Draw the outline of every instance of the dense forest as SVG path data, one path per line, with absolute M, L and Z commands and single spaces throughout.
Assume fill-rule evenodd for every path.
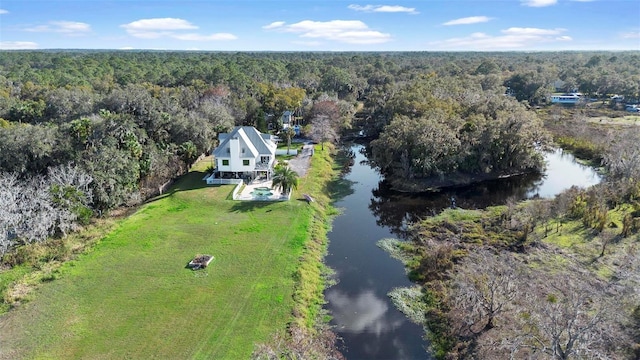
M 252 125 L 262 131 L 279 132 L 278 118 L 284 110 L 293 110 L 306 135 L 320 142 L 339 140 L 339 132 L 357 127 L 370 142 L 371 161 L 387 178 L 399 177 L 423 188 L 454 185 L 459 182 L 540 170 L 543 162 L 537 150 L 554 140 L 603 161 L 611 180 L 594 190 L 572 192 L 549 203 L 502 208 L 470 220 L 491 240 L 479 251 L 471 251 L 468 243 L 477 244 L 477 232 L 465 239 L 465 229 L 440 218 L 415 226 L 415 242 L 437 250 L 433 256 L 414 248 L 423 258 L 415 263 L 416 280 L 462 291 L 430 293 L 433 325 L 448 323 L 460 332 L 438 332 L 442 352 L 472 353 L 500 337 L 495 331 L 503 303 L 490 304 L 490 310 L 475 308 L 460 294 L 482 294 L 489 280 L 498 285 L 505 304 L 531 300 L 512 296 L 515 286 L 509 280 L 520 265 L 503 269 L 514 259 L 492 260 L 489 254 L 542 248 L 539 225 L 578 219 L 598 234 L 612 234 L 602 245 L 602 254 L 609 244 L 638 233 L 638 134 L 623 129 L 621 136 L 591 128 L 564 113 L 564 107 L 548 108 L 551 93 L 578 91 L 608 107 L 607 111 L 624 113 L 624 103 L 609 101 L 614 93 L 634 104 L 640 100 L 640 52 L 454 53 L 248 53 L 115 51 L 0 51 L 0 255 L 24 244 L 64 235 L 117 207 L 134 205 L 156 194 L 162 185 L 186 171 L 191 162 L 216 146 L 217 135 L 237 125 Z M 470 283 L 477 263 L 490 264 L 496 275 Z M 576 280 L 580 295 L 606 284 Z M 456 234 L 454 243 L 435 241 L 444 237 L 441 228 Z M 623 334 L 628 345 L 639 336 L 624 329 L 610 334 Z M 571 296 L 559 290 L 551 304 L 563 304 Z M 560 279 L 540 284 L 531 279 L 534 286 L 562 288 Z M 591 315 L 601 303 L 580 298 Z M 602 355 L 623 352 L 609 347 L 602 338 Z M 452 313 L 445 299 L 455 299 L 461 308 Z M 511 325 L 530 330 L 533 323 L 512 321 Z M 519 314 L 534 320 L 547 309 L 541 306 L 538 313 Z M 521 345 L 513 354 L 532 354 Z M 610 229 L 610 222 L 619 226 L 618 233 Z M 617 218 L 606 217 L 616 209 Z M 575 108 L 589 110 L 585 103 Z M 453 269 L 459 262 L 468 266 Z

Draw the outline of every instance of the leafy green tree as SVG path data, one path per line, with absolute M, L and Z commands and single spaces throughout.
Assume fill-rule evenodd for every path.
M 82 160 L 82 167 L 92 176 L 93 181 L 90 185 L 93 195 L 94 204 L 98 210 L 108 210 L 137 199 L 139 195 L 138 190 L 138 185 L 140 170 L 140 165 L 138 161 L 132 158 L 129 151 L 125 150 L 121 150 L 111 145 L 103 145 L 100 149 L 86 153 Z
M 300 107 L 305 96 L 305 90 L 300 88 L 294 87 L 279 88 L 272 84 L 259 83 L 258 87 L 264 109 L 277 115 L 280 114 L 286 110 L 290 110 L 294 111 Z
M 233 128 L 234 124 L 234 119 L 229 110 L 224 104 L 216 104 L 214 100 L 202 101 L 198 109 L 198 112 L 200 116 L 208 121 L 212 130 L 218 133 L 227 131 Z
M 23 124 L 6 128 L 0 128 L 0 171 L 15 172 L 22 174 L 37 174 L 45 172 L 47 167 L 62 164 L 67 162 L 71 156 L 66 139 L 60 132 L 58 126 L 48 126 Z
M 57 88 L 47 93 L 46 98 L 46 106 L 45 114 L 48 120 L 61 124 L 80 117 L 86 117 L 93 113 L 96 94 L 90 91 L 86 88 L 79 87 L 70 89 L 64 88 Z
M 40 100 L 26 100 L 19 103 L 9 110 L 9 119 L 13 121 L 24 123 L 30 123 L 34 124 L 42 121 L 45 113 L 46 104 L 43 100 L 39 99 Z
M 373 163 L 386 173 L 409 179 L 440 176 L 457 170 L 457 156 L 461 145 L 460 140 L 456 138 L 456 133 L 447 125 L 448 119 L 443 112 L 435 112 L 421 117 L 410 118 L 406 116 L 399 116 L 393 120 L 391 124 L 385 128 L 379 139 L 375 140 L 371 143 Z
M 476 76 L 477 75 L 487 75 L 495 73 L 500 71 L 500 70 L 497 64 L 491 59 L 486 59 L 488 60 L 485 60 L 479 65 L 475 71 Z
M 354 74 L 345 68 L 333 66 L 329 66 L 323 73 L 320 87 L 323 91 L 336 94 L 341 99 L 350 97 L 352 101 L 354 96 L 357 92 L 357 88 Z
M 523 74 L 517 73 L 505 81 L 505 85 L 512 91 L 518 101 L 527 101 L 532 104 L 539 102 L 544 96 L 540 96 L 540 90 L 544 88 L 547 85 L 546 80 L 538 76 L 534 72 L 530 72 Z
M 89 141 L 93 131 L 93 124 L 91 119 L 84 117 L 79 119 L 74 120 L 69 123 L 69 131 L 75 142 L 82 145 L 85 149 L 89 146 Z

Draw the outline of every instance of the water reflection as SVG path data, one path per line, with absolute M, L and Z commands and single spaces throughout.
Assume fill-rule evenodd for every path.
M 386 182 L 381 181 L 376 189 L 372 190 L 372 197 L 370 201 L 369 208 L 375 217 L 377 225 L 388 227 L 392 233 L 401 238 L 406 237 L 407 225 L 429 216 L 434 216 L 444 209 L 452 206 L 451 198 L 455 199 L 455 206 L 467 209 L 478 209 L 499 204 L 504 204 L 509 199 L 522 199 L 527 197 L 528 191 L 536 186 L 536 182 L 540 179 L 539 175 L 526 175 L 517 178 L 503 179 L 499 181 L 488 181 L 476 185 L 428 193 L 410 194 L 392 191 Z
M 537 187 L 530 189 L 527 194 L 527 198 L 537 196 L 545 198 L 550 198 L 572 186 L 588 187 L 599 183 L 602 179 L 601 175 L 596 172 L 593 168 L 578 163 L 571 153 L 565 153 L 562 149 L 557 149 L 545 155 L 546 165 L 546 170 L 543 178 L 536 183 Z
M 383 332 L 397 328 L 402 322 L 398 320 L 393 320 L 385 315 L 389 308 L 386 299 L 382 299 L 376 296 L 372 290 L 368 290 L 360 293 L 352 297 L 345 292 L 333 289 L 326 292 L 326 298 L 332 303 L 333 315 L 335 324 L 343 331 L 354 332 L 359 333 L 364 332 L 373 333 L 379 336 Z
M 379 297 L 374 290 L 366 290 L 355 295 L 350 295 L 341 290 L 331 289 L 325 295 L 327 300 L 331 303 L 333 322 L 337 329 L 351 346 L 345 350 L 346 359 L 414 359 L 418 358 L 429 359 L 428 355 L 423 351 L 417 352 L 407 343 L 413 341 L 404 337 L 401 329 L 408 323 L 405 317 L 397 313 L 386 297 Z
M 558 149 L 544 155 L 547 165 L 544 175 L 532 174 L 485 182 L 464 187 L 449 189 L 438 192 L 411 194 L 396 192 L 391 189 L 385 181 L 380 181 L 377 188 L 373 189 L 369 208 L 376 218 L 376 223 L 380 226 L 387 226 L 395 236 L 402 238 L 406 237 L 407 225 L 429 216 L 433 216 L 453 204 L 450 199 L 454 198 L 456 206 L 467 209 L 479 209 L 491 206 L 505 204 L 509 199 L 516 200 L 538 197 L 549 198 L 572 186 L 588 187 L 601 181 L 601 176 L 591 168 L 577 163 L 572 155 Z

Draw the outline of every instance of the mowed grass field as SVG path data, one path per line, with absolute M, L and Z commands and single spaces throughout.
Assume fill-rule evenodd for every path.
M 294 279 L 312 215 L 309 205 L 293 196 L 288 202 L 239 202 L 228 199 L 233 186 L 204 186 L 203 172 L 195 171 L 180 179 L 171 193 L 148 203 L 101 240 L 92 251 L 62 266 L 56 279 L 40 286 L 33 300 L 0 317 L 0 358 L 71 359 L 247 359 L 257 343 L 266 342 L 275 331 L 283 331 L 292 318 Z M 184 268 L 191 259 L 199 253 L 215 255 L 215 259 L 206 270 L 194 271 Z

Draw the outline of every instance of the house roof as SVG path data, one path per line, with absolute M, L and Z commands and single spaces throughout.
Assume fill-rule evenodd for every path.
M 277 146 L 272 139 L 272 135 L 260 133 L 258 130 L 250 126 L 239 126 L 241 127 L 236 127 L 229 133 L 225 133 L 219 134 L 220 145 L 213 150 L 213 155 L 217 157 L 228 157 L 227 149 L 229 148 L 230 139 L 235 138 L 239 138 L 241 141 L 241 145 L 248 149 L 250 154 L 245 154 L 245 157 L 256 157 L 260 155 L 273 155 Z

